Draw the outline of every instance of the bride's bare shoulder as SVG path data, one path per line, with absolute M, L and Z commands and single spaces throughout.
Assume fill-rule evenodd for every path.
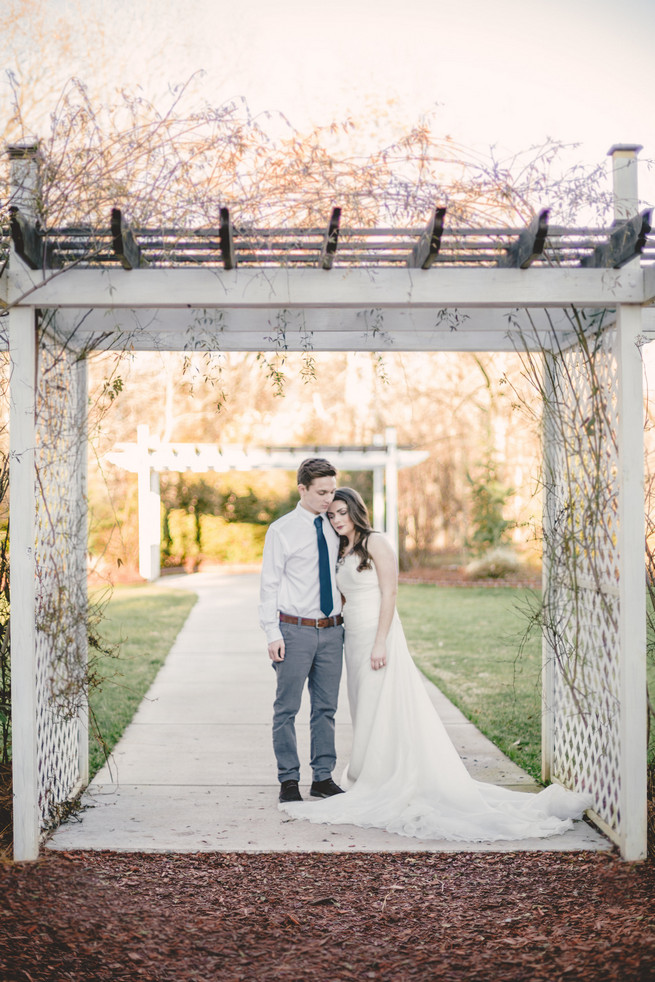
M 395 562 L 395 553 L 390 543 L 384 534 L 379 532 L 374 532 L 369 535 L 367 545 L 368 551 L 373 559 L 386 559 L 393 558 Z

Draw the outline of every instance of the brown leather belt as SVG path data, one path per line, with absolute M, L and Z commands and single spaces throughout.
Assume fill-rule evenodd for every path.
M 303 626 L 317 628 L 322 628 L 343 625 L 343 615 L 335 615 L 319 619 L 313 619 L 280 613 L 279 618 L 280 622 L 295 624 L 298 626 Z

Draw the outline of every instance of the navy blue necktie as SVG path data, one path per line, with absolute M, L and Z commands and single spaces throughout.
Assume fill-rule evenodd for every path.
M 323 530 L 322 516 L 317 516 L 314 521 L 317 534 L 319 561 L 320 607 L 325 616 L 329 616 L 333 608 L 333 602 L 328 549 Z

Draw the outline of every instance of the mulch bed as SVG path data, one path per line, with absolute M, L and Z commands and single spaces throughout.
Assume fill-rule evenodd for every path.
M 419 567 L 399 572 L 399 582 L 409 584 L 416 583 L 463 587 L 482 588 L 522 587 L 540 591 L 542 584 L 541 574 L 537 571 L 525 570 L 515 574 L 507 574 L 499 578 L 489 577 L 472 579 L 467 576 L 463 567 L 457 566 L 445 566 L 443 567 Z
M 627 864 L 614 855 L 585 853 L 323 854 L 122 854 L 116 853 L 46 853 L 36 864 L 0 864 L 0 978 L 5 982 L 86 982 L 267 980 L 351 982 L 365 980 L 462 980 L 540 982 L 570 980 L 630 982 L 655 979 L 655 864 Z
M 269 982 L 352 982 L 371 979 L 386 982 L 579 982 L 650 982 L 655 979 L 655 860 L 633 865 L 607 853 L 301 854 L 140 854 L 44 852 L 36 864 L 0 863 L 0 981 L 5 982 Z M 459 569 L 417 570 L 400 576 L 403 582 L 438 582 L 444 585 L 539 586 L 539 581 L 464 581 Z

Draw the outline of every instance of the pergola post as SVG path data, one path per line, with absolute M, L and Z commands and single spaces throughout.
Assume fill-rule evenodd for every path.
M 614 221 L 619 222 L 632 218 L 639 211 L 638 186 L 638 166 L 637 155 L 643 146 L 636 144 L 614 144 L 607 153 L 612 157 Z
M 544 376 L 543 380 L 544 398 L 542 424 L 542 478 L 541 483 L 543 491 L 542 512 L 542 541 L 544 545 L 552 541 L 557 510 L 556 491 L 557 458 L 556 435 L 554 428 L 555 398 L 553 382 L 557 369 L 551 354 L 544 357 L 543 370 Z M 549 782 L 552 777 L 554 746 L 555 666 L 555 653 L 545 630 L 542 634 L 542 704 L 541 727 L 541 776 L 544 783 Z M 542 548 L 542 596 L 548 599 L 551 595 L 549 588 L 551 573 L 548 548 Z
M 644 518 L 643 369 L 638 341 L 641 330 L 641 307 L 621 305 L 618 309 L 617 336 L 619 484 L 619 508 L 620 674 L 619 678 L 621 767 L 620 804 L 621 820 L 621 849 L 624 859 L 633 860 L 645 858 L 647 853 L 647 748 L 645 736 L 647 729 L 646 676 L 646 594 L 644 570 L 645 523 Z
M 151 467 L 149 459 L 149 432 L 147 424 L 142 424 L 137 427 L 137 439 L 139 458 L 138 483 L 139 566 L 140 576 L 149 581 L 157 580 L 160 574 L 161 526 L 160 509 L 160 482 L 159 473 Z
M 618 424 L 619 476 L 619 508 L 620 672 L 619 678 L 621 766 L 620 808 L 621 814 L 621 850 L 624 858 L 633 860 L 645 858 L 647 851 L 647 747 L 644 735 L 647 731 L 646 676 L 646 592 L 644 576 L 644 529 L 643 367 L 638 343 L 642 330 L 642 308 L 634 305 L 619 305 L 617 317 Z M 614 218 L 616 224 L 637 214 L 639 208 L 637 155 L 642 148 L 636 144 L 623 144 L 610 147 L 613 169 Z
M 386 522 L 385 526 L 386 534 L 398 556 L 399 541 L 398 524 L 398 457 L 397 436 L 395 427 L 387 427 L 385 431 L 387 456 L 385 470 L 386 514 Z
M 385 528 L 385 498 L 384 477 L 385 471 L 383 466 L 376 466 L 373 470 L 373 527 L 378 531 L 383 532 Z M 382 447 L 384 444 L 384 436 L 376 433 L 373 437 L 373 445 Z
M 10 517 L 11 651 L 13 818 L 14 860 L 32 860 L 38 857 L 40 831 L 37 712 L 36 597 L 37 590 L 35 537 L 36 497 L 36 404 L 37 336 L 35 311 L 30 307 L 12 307 L 9 317 L 9 343 L 11 374 L 10 395 L 10 484 L 11 502 Z M 11 203 L 29 219 L 35 220 L 35 206 L 39 178 L 38 143 L 9 146 L 11 173 Z M 10 263 L 15 267 L 21 262 L 12 246 Z
M 87 413 L 88 393 L 88 378 L 86 358 L 80 358 L 76 363 L 75 408 L 75 426 L 82 449 L 78 456 L 78 470 L 75 476 L 77 484 L 75 493 L 78 502 L 85 503 L 84 515 L 80 522 L 80 527 L 77 538 L 76 562 L 81 600 L 86 608 L 88 602 L 87 589 L 88 519 L 86 507 L 88 500 L 88 455 L 87 451 L 88 439 Z M 81 699 L 78 714 L 78 757 L 79 783 L 85 787 L 89 780 L 89 724 L 88 695 L 85 691 Z M 79 624 L 79 632 L 84 634 L 78 641 L 79 648 L 88 663 L 88 644 L 86 636 L 87 626 L 85 621 Z
M 40 825 L 37 755 L 36 582 L 35 526 L 36 504 L 35 463 L 35 386 L 37 345 L 35 315 L 33 309 L 16 307 L 11 310 L 9 320 L 11 376 L 10 399 L 10 480 L 12 506 L 10 512 L 11 656 L 12 714 L 12 755 L 14 812 L 13 819 L 15 860 L 30 860 L 38 857 Z

